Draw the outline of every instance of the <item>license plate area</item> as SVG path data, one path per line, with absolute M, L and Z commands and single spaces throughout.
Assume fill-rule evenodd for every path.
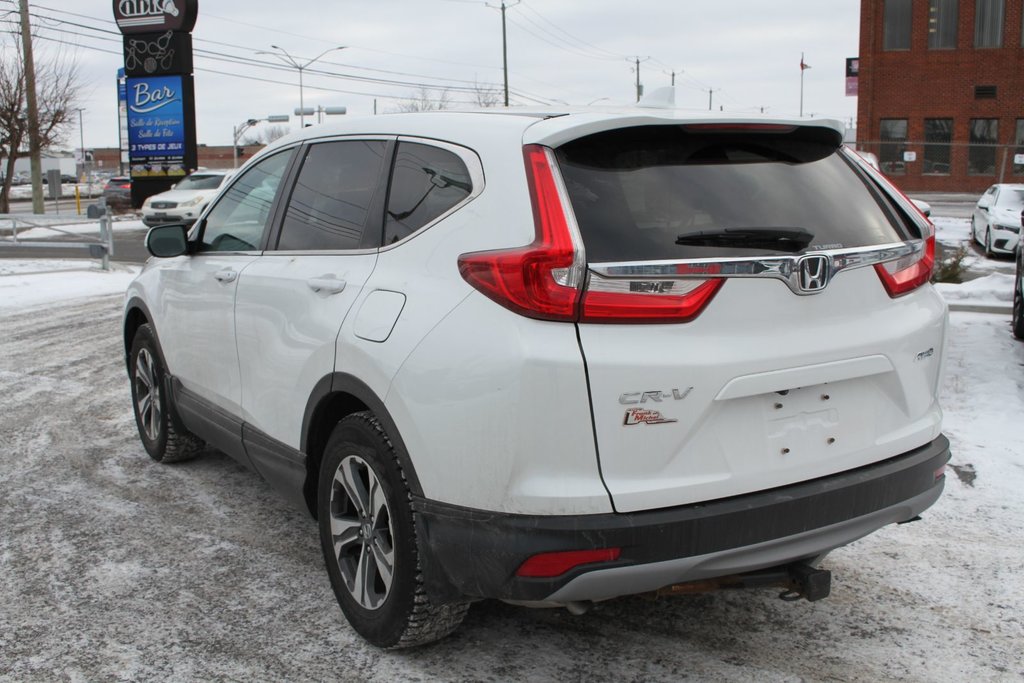
M 865 403 L 868 380 L 858 379 L 775 392 L 760 397 L 768 454 L 786 461 L 801 460 L 805 458 L 828 458 L 869 446 L 873 442 L 875 430 L 874 409 Z

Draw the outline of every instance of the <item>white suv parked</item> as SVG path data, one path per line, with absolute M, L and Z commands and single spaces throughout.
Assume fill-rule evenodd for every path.
M 594 602 L 628 594 L 686 592 L 700 585 L 783 585 L 787 596 L 825 597 L 830 575 L 816 566 L 825 554 L 888 524 L 913 520 L 940 496 L 949 452 L 938 402 L 947 310 L 928 282 L 935 254 L 932 225 L 879 174 L 842 146 L 841 124 L 830 121 L 713 118 L 666 110 L 625 109 L 620 111 L 439 113 L 381 116 L 304 130 L 262 151 L 226 186 L 188 235 L 183 225 L 154 228 L 146 240 L 154 257 L 127 291 L 124 340 L 139 433 L 149 455 L 163 463 L 191 457 L 205 443 L 236 457 L 318 520 L 330 583 L 353 628 L 379 647 L 400 647 L 431 641 L 458 627 L 470 601 L 486 598 L 582 611 Z
M 148 197 L 142 205 L 142 219 L 145 225 L 152 227 L 159 225 L 177 223 L 192 225 L 202 213 L 211 199 L 216 196 L 221 185 L 233 175 L 234 171 L 214 170 L 199 170 L 184 178 L 167 191 Z

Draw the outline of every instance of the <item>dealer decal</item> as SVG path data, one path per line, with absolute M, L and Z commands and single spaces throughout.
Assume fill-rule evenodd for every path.
M 641 424 L 661 424 L 678 422 L 678 419 L 665 418 L 660 411 L 640 408 L 631 408 L 625 412 L 624 425 L 629 426 Z

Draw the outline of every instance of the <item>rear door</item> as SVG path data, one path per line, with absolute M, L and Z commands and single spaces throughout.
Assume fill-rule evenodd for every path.
M 239 280 L 235 317 L 242 387 L 243 419 L 253 428 L 298 451 L 304 410 L 316 383 L 335 369 L 335 344 L 341 325 L 375 266 L 381 235 L 388 165 L 393 144 L 389 138 L 320 141 L 305 147 L 297 178 L 286 204 L 279 233 L 263 256 L 249 266 Z M 250 450 L 257 468 L 267 472 Z
M 564 144 L 555 151 L 586 254 L 588 269 L 578 334 L 588 370 L 601 470 L 617 510 L 626 511 L 694 503 L 780 486 L 857 467 L 916 447 L 938 436 L 940 414 L 935 398 L 946 308 L 925 283 L 930 266 L 928 225 L 917 224 L 903 204 L 884 196 L 854 160 L 840 150 L 837 132 L 824 128 L 642 126 L 595 134 Z

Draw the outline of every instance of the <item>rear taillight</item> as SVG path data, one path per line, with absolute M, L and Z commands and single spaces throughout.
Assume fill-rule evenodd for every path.
M 914 222 L 922 233 L 922 249 L 909 256 L 891 262 L 875 265 L 875 269 L 889 296 L 894 298 L 908 293 L 929 281 L 935 263 L 935 229 L 933 224 L 909 198 L 885 176 L 854 152 L 848 156 L 892 196 Z
M 724 283 L 723 279 L 697 280 L 643 281 L 614 281 L 620 290 L 624 285 L 641 291 L 608 291 L 604 289 L 611 281 L 602 281 L 592 278 L 582 301 L 581 322 L 650 323 L 660 322 L 669 323 L 686 322 L 696 317 L 710 301 Z
M 699 314 L 722 285 L 722 280 L 678 280 L 638 281 L 593 277 L 587 283 L 583 245 L 573 215 L 568 209 L 569 201 L 551 150 L 539 145 L 525 145 L 524 154 L 536 236 L 531 244 L 518 248 L 462 254 L 458 261 L 460 273 L 468 283 L 499 304 L 521 315 L 542 320 L 601 323 L 676 323 L 690 321 Z
M 528 145 L 523 148 L 535 226 L 536 239 L 526 247 L 464 254 L 458 260 L 461 275 L 468 283 L 499 304 L 526 317 L 560 321 L 575 321 L 584 267 L 582 250 L 576 246 L 563 202 L 564 191 L 555 174 L 555 166 L 550 150 L 538 145 Z
M 914 254 L 902 258 L 898 260 L 876 265 L 875 268 L 886 290 L 890 297 L 897 297 L 907 293 L 921 286 L 929 280 L 933 269 L 935 257 L 935 236 L 934 229 L 929 222 L 924 230 L 928 233 L 924 240 L 923 249 Z

